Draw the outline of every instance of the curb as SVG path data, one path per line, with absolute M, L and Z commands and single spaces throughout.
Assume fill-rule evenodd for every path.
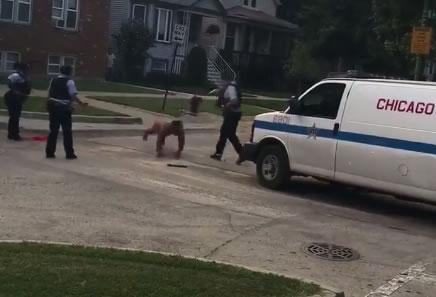
M 143 122 L 142 118 L 137 117 L 121 116 L 93 116 L 77 115 L 73 115 L 73 120 L 77 122 L 84 123 L 121 124 L 142 124 Z M 48 114 L 40 112 L 32 112 L 22 111 L 22 117 L 24 118 L 31 119 L 48 120 Z M 8 116 L 7 110 L 0 109 L 0 115 Z
M 190 256 L 184 256 L 180 254 L 165 252 L 160 252 L 149 250 L 145 250 L 130 248 L 123 248 L 111 246 L 103 245 L 82 245 L 65 242 L 42 241 L 34 240 L 0 240 L 0 243 L 22 244 L 26 243 L 43 244 L 53 245 L 75 247 L 73 246 L 94 248 L 101 249 L 109 249 L 121 251 L 136 252 L 164 255 L 164 256 L 181 257 L 185 259 L 195 260 L 200 261 L 206 263 L 212 263 L 230 266 L 264 274 L 269 274 L 296 280 L 307 283 L 318 285 L 322 290 L 320 297 L 345 297 L 344 292 L 328 286 L 320 284 L 312 280 L 296 276 L 279 273 L 257 268 L 244 265 L 234 264 L 228 262 Z M 312 297 L 319 297 L 316 295 Z
M 101 129 L 97 128 L 93 129 L 81 129 L 75 130 L 73 124 L 73 134 L 76 136 L 101 137 L 112 136 L 143 136 L 144 128 L 120 129 Z M 192 133 L 197 133 L 201 132 L 208 133 L 212 133 L 218 131 L 218 129 L 213 128 L 185 128 L 185 132 Z M 47 128 L 32 128 L 20 127 L 21 130 L 30 133 L 40 134 L 44 134 L 44 135 L 48 133 L 48 122 L 47 124 Z M 4 122 L 0 122 L 0 129 L 7 129 L 8 124 Z M 62 130 L 60 130 L 59 134 L 62 134 Z

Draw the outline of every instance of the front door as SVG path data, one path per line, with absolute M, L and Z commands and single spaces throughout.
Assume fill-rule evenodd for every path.
M 303 95 L 299 100 L 295 107 L 288 112 L 292 114 L 291 119 L 292 131 L 290 139 L 291 157 L 291 167 L 293 171 L 310 175 L 314 175 L 328 179 L 334 179 L 335 171 L 335 163 L 337 144 L 338 143 L 337 136 L 340 126 L 340 120 L 344 106 L 345 98 L 348 93 L 348 88 L 346 83 L 340 82 L 325 82 L 315 86 Z

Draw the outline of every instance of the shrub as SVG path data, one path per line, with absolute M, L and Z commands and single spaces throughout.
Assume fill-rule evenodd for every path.
M 189 84 L 196 85 L 200 85 L 202 86 L 207 84 L 207 63 L 208 63 L 206 50 L 198 46 L 192 49 L 187 58 L 186 80 Z
M 115 68 L 116 74 L 120 79 L 130 81 L 135 81 L 143 77 L 143 71 L 148 49 L 152 46 L 153 42 L 152 36 L 147 28 L 143 24 L 137 23 L 131 23 L 129 22 L 122 25 L 119 33 L 113 36 L 116 48 L 116 63 Z

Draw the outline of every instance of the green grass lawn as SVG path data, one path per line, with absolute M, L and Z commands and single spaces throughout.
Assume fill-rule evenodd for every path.
M 165 113 L 161 110 L 163 99 L 163 95 L 162 97 L 150 98 L 121 97 L 96 97 L 96 99 L 113 103 L 135 107 L 154 112 L 164 113 L 174 116 L 179 116 L 181 109 L 189 110 L 189 99 L 183 99 L 169 98 L 166 106 Z M 253 105 L 243 104 L 242 111 L 245 116 L 252 116 L 271 111 L 271 109 Z M 218 115 L 222 114 L 221 109 L 216 106 L 214 100 L 204 100 L 200 108 L 200 112 L 207 112 Z
M 259 90 L 249 89 L 245 89 L 244 88 L 243 93 L 249 94 L 253 94 L 268 97 L 275 98 L 279 98 L 288 99 L 293 95 L 292 92 L 278 91 L 271 91 Z
M 199 95 L 203 96 L 208 94 L 210 91 L 214 89 L 214 87 L 200 86 L 190 86 L 176 85 L 172 85 L 169 89 L 174 92 L 186 93 Z M 139 83 L 145 87 L 161 89 L 165 90 L 166 89 L 166 85 L 165 84 L 161 84 L 151 83 L 143 82 L 145 83 Z
M 263 274 L 229 266 L 206 263 L 198 261 L 147 253 L 116 251 L 115 250 L 31 244 L 0 244 L 0 296 L 29 297 L 84 297 L 94 296 L 117 297 L 149 296 L 170 297 L 189 297 L 193 296 L 222 297 L 300 297 L 310 296 L 319 293 L 320 288 L 315 285 L 272 275 Z
M 126 85 L 118 83 L 112 82 L 108 82 L 101 80 L 77 79 L 76 84 L 79 91 L 86 92 L 103 92 L 126 93 L 141 93 L 156 94 L 160 94 L 163 92 L 154 90 L 137 87 L 130 85 Z M 48 89 L 49 83 L 49 78 L 33 78 L 32 81 L 32 88 L 40 90 L 44 90 Z M 8 81 L 6 79 L 3 75 L 0 79 L 0 84 L 4 84 Z
M 286 109 L 288 104 L 288 102 L 287 101 L 277 100 L 269 100 L 259 99 L 243 98 L 243 103 L 250 105 L 258 106 L 278 111 L 282 111 Z
M 46 105 L 47 99 L 43 97 L 29 97 L 25 103 L 23 107 L 23 111 L 36 112 L 47 112 Z M 97 116 L 124 116 L 120 114 L 109 111 L 100 109 L 89 106 L 85 107 L 79 107 L 75 110 L 74 114 L 80 115 Z M 4 100 L 0 100 L 0 109 L 6 109 L 4 102 Z

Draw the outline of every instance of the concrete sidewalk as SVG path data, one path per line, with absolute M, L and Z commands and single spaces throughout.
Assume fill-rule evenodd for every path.
M 136 135 L 146 127 L 151 126 L 157 120 L 166 121 L 170 121 L 175 118 L 168 115 L 148 111 L 138 108 L 122 105 L 107 102 L 93 99 L 88 97 L 88 93 L 85 92 L 79 96 L 91 106 L 97 108 L 123 114 L 135 118 L 141 118 L 143 121 L 143 125 L 96 124 L 84 123 L 73 123 L 73 130 L 80 133 L 106 133 L 112 131 L 116 134 L 119 132 L 125 135 Z M 207 113 L 201 113 L 197 116 L 183 115 L 178 118 L 184 121 L 185 130 L 215 130 L 219 129 L 222 120 L 220 116 Z M 22 129 L 37 133 L 45 132 L 49 129 L 47 120 L 29 119 L 22 118 L 21 123 Z M 34 90 L 31 96 L 46 96 L 46 91 Z M 8 119 L 6 116 L 0 116 L 0 126 L 6 126 Z M 118 93 L 90 93 L 92 94 L 108 94 L 118 96 Z M 0 85 L 0 93 L 5 90 L 5 86 Z M 122 96 L 128 96 L 132 94 L 119 94 Z M 145 94 L 134 94 L 138 96 Z
M 127 135 L 131 136 L 142 135 L 144 128 L 150 126 L 153 120 L 158 119 L 149 117 L 144 125 L 136 124 L 105 124 L 83 123 L 73 123 L 73 130 L 75 134 L 93 136 L 104 136 Z M 27 119 L 22 118 L 20 122 L 20 127 L 24 133 L 29 132 L 31 133 L 46 134 L 49 128 L 49 124 L 47 120 Z M 185 129 L 187 132 L 204 131 L 214 131 L 218 129 L 217 125 L 213 124 L 191 123 L 185 123 Z M 7 129 L 8 116 L 0 116 L 0 128 Z

